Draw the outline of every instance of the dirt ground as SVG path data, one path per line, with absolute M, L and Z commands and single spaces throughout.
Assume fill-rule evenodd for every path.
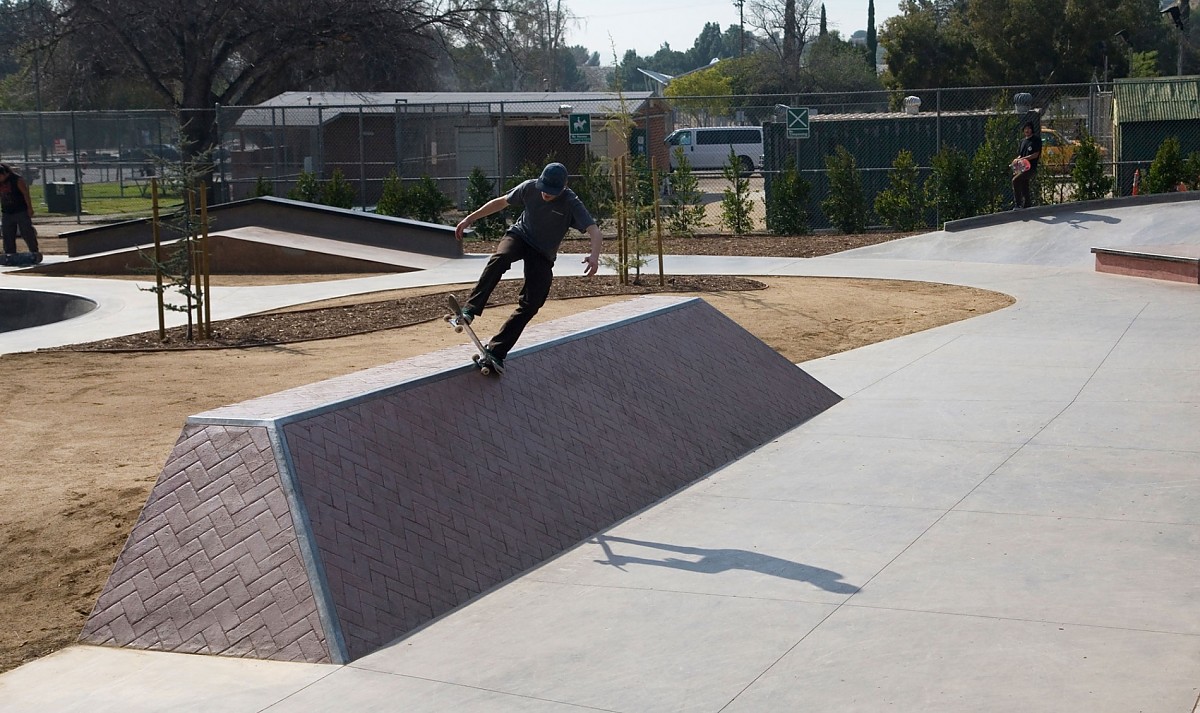
M 428 321 L 352 336 L 251 347 L 127 352 L 45 351 L 4 356 L 8 387 L 0 391 L 0 463 L 0 630 L 0 672 L 74 642 L 187 416 L 204 410 L 463 343 L 436 315 Z M 698 294 L 792 361 L 803 361 L 982 314 L 1009 305 L 1010 297 L 980 290 L 935 284 L 857 279 L 795 278 L 756 278 L 752 289 L 726 289 L 726 284 Z M 619 295 L 552 300 L 534 324 L 628 298 Z M 444 287 L 342 300 L 340 306 L 358 302 L 399 301 L 448 289 Z M 510 310 L 498 307 L 475 322 L 481 333 L 491 334 Z

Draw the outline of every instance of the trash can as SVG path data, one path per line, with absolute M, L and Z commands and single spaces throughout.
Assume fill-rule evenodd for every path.
M 79 184 L 72 182 L 50 182 L 45 185 L 45 201 L 49 213 L 76 214 L 81 211 Z

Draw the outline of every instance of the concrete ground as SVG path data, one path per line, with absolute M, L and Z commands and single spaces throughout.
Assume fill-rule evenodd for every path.
M 846 400 L 761 449 L 388 647 L 344 666 L 292 664 L 74 646 L 0 676 L 0 708 L 6 711 L 539 711 L 946 711 L 1196 712 L 1200 687 L 1200 349 L 1200 286 L 1095 273 L 1091 246 L 1199 244 L 1200 204 L 1190 203 L 1032 212 L 1010 222 L 952 233 L 934 233 L 819 259 L 671 258 L 671 272 L 880 277 L 965 284 L 1012 294 L 1015 306 L 973 319 L 806 363 L 803 367 Z M 303 286 L 229 289 L 246 309 L 327 296 L 324 291 L 400 286 L 411 280 L 470 281 L 482 264 L 474 257 L 423 273 Z M 64 324 L 96 334 L 117 329 L 135 310 L 126 285 L 98 288 L 63 279 L 66 290 L 107 290 L 97 311 Z M 62 325 L 0 336 L 0 353 L 66 339 Z M 0 288 L 16 281 L 0 273 Z

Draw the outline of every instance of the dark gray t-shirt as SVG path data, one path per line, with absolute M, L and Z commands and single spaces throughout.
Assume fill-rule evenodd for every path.
M 513 188 L 506 198 L 509 205 L 522 207 L 523 211 L 517 221 L 506 231 L 518 236 L 534 247 L 550 261 L 554 262 L 559 247 L 568 230 L 573 227 L 582 233 L 595 222 L 582 202 L 572 190 L 566 189 L 554 201 L 544 201 L 534 179 L 530 179 Z

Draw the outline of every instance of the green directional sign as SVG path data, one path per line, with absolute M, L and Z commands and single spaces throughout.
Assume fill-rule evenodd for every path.
M 569 143 L 574 144 L 590 144 L 592 139 L 591 128 L 591 119 L 589 114 L 569 114 Z
M 809 138 L 809 108 L 805 107 L 788 107 L 787 112 L 786 124 L 787 126 L 787 138 L 792 139 L 805 139 Z

